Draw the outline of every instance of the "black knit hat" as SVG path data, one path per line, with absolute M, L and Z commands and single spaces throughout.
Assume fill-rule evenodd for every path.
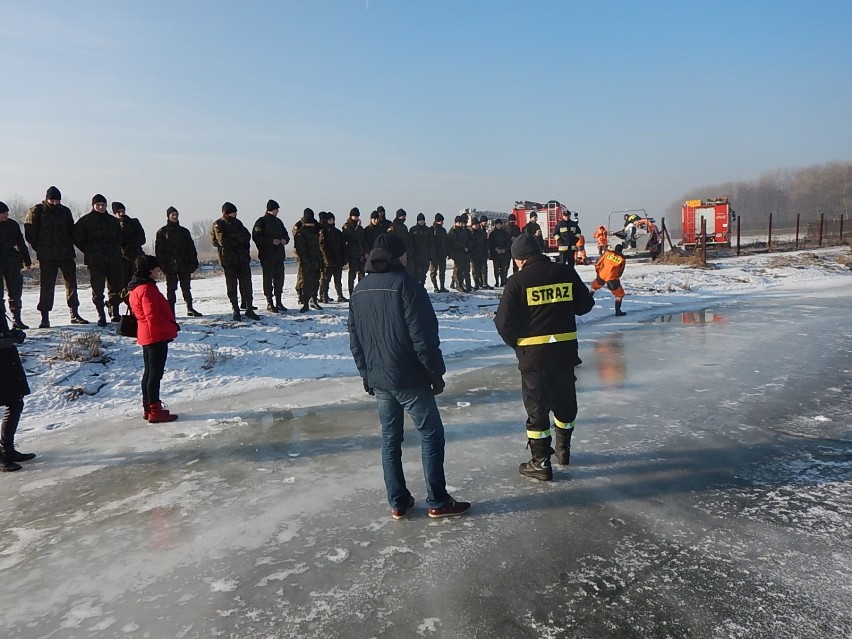
M 377 212 L 382 214 L 386 212 L 384 206 L 380 205 L 379 205 L 376 210 Z
M 0 213 L 6 213 L 10 212 L 8 207 L 4 202 L 0 202 Z
M 416 219 L 418 222 L 421 221 L 425 221 L 425 215 L 421 212 L 417 215 Z
M 360 217 L 360 211 L 357 207 L 353 207 L 350 211 L 349 215 L 351 216 L 349 217 Z
M 484 215 L 480 217 L 479 220 L 482 224 L 485 224 L 488 220 L 487 216 Z
M 134 266 L 136 274 L 142 277 L 148 277 L 154 269 L 160 267 L 160 263 L 156 256 L 150 255 L 140 255 L 135 259 Z
M 229 202 L 225 202 L 222 206 L 222 214 L 230 214 L 237 213 L 237 207 L 233 203 Z
M 378 236 L 374 243 L 374 248 L 388 251 L 395 257 L 400 258 L 406 251 L 405 241 L 395 233 L 384 233 Z
M 507 220 L 510 221 L 516 221 L 516 216 L 513 214 L 509 214 Z
M 303 213 L 302 222 L 305 223 L 315 223 L 315 216 L 314 211 L 310 208 L 305 208 Z
M 371 219 L 379 219 L 380 217 L 380 215 L 378 211 L 373 211 L 370 216 Z
M 47 189 L 45 200 L 61 200 L 61 192 L 56 186 L 52 186 Z
M 179 213 L 177 209 L 175 207 L 171 206 L 167 209 L 166 213 L 167 217 L 172 213 Z
M 326 213 L 326 221 L 335 220 L 335 216 L 334 213 L 329 211 L 329 212 Z
M 499 218 L 495 218 L 494 222 L 492 223 L 495 225 L 501 225 L 502 227 L 503 221 L 503 220 Z
M 434 218 L 435 221 L 444 221 L 445 218 L 444 217 L 441 213 L 436 213 L 435 217 Z
M 457 215 L 454 219 L 454 223 L 458 223 L 463 222 L 463 218 L 461 215 Z
M 120 202 L 116 201 L 113 201 L 111 205 L 112 210 L 113 214 L 120 210 L 126 210 L 126 208 L 124 204 Z
M 407 217 L 407 212 L 403 209 L 401 208 L 396 211 L 396 216 L 395 214 L 396 219 L 404 218 Z
M 266 206 L 266 211 L 268 212 L 276 210 L 281 208 L 280 207 L 279 205 L 275 200 L 269 199 Z
M 93 207 L 96 203 L 101 203 L 106 204 L 107 202 L 106 197 L 101 194 L 97 194 L 92 197 L 92 198 L 91 202 Z
M 513 259 L 525 260 L 541 254 L 540 248 L 537 239 L 528 233 L 522 233 L 512 242 L 511 253 Z

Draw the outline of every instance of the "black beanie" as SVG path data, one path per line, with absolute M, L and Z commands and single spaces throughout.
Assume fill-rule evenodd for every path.
M 318 215 L 318 218 L 321 224 L 323 222 L 327 219 L 327 215 L 328 215 L 326 211 L 320 211 Z
M 93 206 L 98 203 L 101 203 L 106 204 L 107 202 L 106 197 L 101 194 L 97 194 L 92 197 L 92 198 L 91 202 Z
M 222 214 L 231 214 L 237 212 L 237 207 L 233 203 L 229 202 L 225 202 L 222 206 Z
M 4 202 L 0 202 L 0 213 L 6 213 L 10 212 L 8 207 Z
M 419 212 L 416 218 L 417 222 L 421 221 L 425 221 L 425 215 L 421 212 L 420 214 Z
M 167 209 L 166 213 L 167 217 L 172 213 L 179 213 L 177 209 L 175 207 L 171 206 Z
M 377 207 L 376 211 L 379 213 L 385 213 L 385 208 L 381 205 Z
M 113 213 L 115 213 L 119 210 L 126 210 L 126 208 L 124 204 L 120 202 L 116 201 L 112 202 L 111 206 Z
M 335 220 L 335 216 L 332 211 L 331 213 L 329 210 L 326 215 L 326 221 L 333 220 Z
M 516 216 L 513 214 L 509 214 L 507 220 L 510 221 L 516 221 Z
M 305 208 L 303 214 L 302 223 L 315 223 L 315 219 L 314 212 L 311 208 Z
M 52 186 L 47 189 L 45 200 L 50 200 L 54 199 L 57 200 L 61 200 L 61 192 L 56 186 Z
M 537 239 L 528 233 L 521 233 L 513 242 L 511 248 L 511 254 L 513 259 L 525 260 L 541 254 L 540 248 Z
M 396 211 L 396 219 L 407 217 L 407 212 L 403 209 L 401 208 Z
M 492 223 L 495 225 L 501 225 L 502 227 L 503 221 L 503 220 L 499 218 L 495 218 L 494 222 Z
M 436 213 L 435 217 L 434 218 L 435 221 L 444 221 L 445 218 L 444 217 L 441 213 Z
M 405 241 L 396 234 L 391 232 L 392 233 L 384 233 L 378 236 L 375 241 L 374 246 L 375 249 L 382 249 L 388 251 L 395 257 L 400 258 L 406 251 Z
M 274 200 L 271 199 L 267 201 L 266 210 L 268 212 L 273 211 L 280 208 L 279 204 Z
M 482 224 L 483 224 L 487 223 L 488 219 L 487 216 L 482 215 L 479 219 Z
M 380 217 L 380 215 L 378 211 L 373 211 L 370 216 L 371 219 L 379 219 Z
M 353 207 L 350 211 L 349 215 L 351 216 L 349 217 L 360 217 L 360 212 L 358 208 L 359 207 Z
M 464 219 L 461 215 L 459 215 L 454 218 L 454 223 L 458 223 L 463 222 L 463 218 Z
M 136 274 L 142 277 L 149 277 L 152 271 L 160 266 L 160 263 L 156 256 L 150 255 L 140 255 L 135 260 L 134 265 Z

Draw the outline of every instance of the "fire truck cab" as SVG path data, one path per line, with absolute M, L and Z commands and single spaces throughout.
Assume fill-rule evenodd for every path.
M 516 201 L 512 212 L 515 217 L 517 226 L 522 229 L 530 220 L 530 213 L 536 213 L 545 243 L 545 251 L 557 253 L 558 249 L 557 240 L 554 236 L 555 227 L 562 218 L 563 211 L 568 211 L 567 207 L 555 200 L 551 200 L 544 204 L 531 201 Z
M 686 248 L 695 247 L 701 240 L 701 218 L 705 220 L 705 237 L 707 246 L 719 246 L 730 247 L 731 243 L 730 231 L 731 223 L 735 218 L 735 212 L 731 209 L 730 202 L 727 197 L 704 200 L 686 200 L 682 207 L 682 236 L 681 243 Z

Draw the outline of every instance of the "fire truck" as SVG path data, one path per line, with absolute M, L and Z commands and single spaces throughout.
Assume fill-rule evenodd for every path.
M 567 207 L 555 200 L 551 200 L 544 204 L 530 201 L 516 201 L 512 212 L 515 216 L 518 227 L 522 229 L 529 221 L 530 213 L 536 212 L 538 219 L 538 223 L 541 227 L 543 237 L 545 241 L 545 251 L 550 252 L 558 252 L 557 240 L 554 236 L 554 231 L 557 224 L 562 218 L 563 211 L 568 211 Z
M 704 218 L 706 226 L 705 231 L 706 245 L 711 246 L 719 246 L 730 247 L 731 243 L 730 230 L 731 223 L 735 218 L 735 213 L 731 208 L 728 198 L 723 197 L 713 199 L 703 200 L 688 200 L 683 203 L 682 210 L 682 245 L 686 248 L 691 248 L 701 241 L 701 219 Z

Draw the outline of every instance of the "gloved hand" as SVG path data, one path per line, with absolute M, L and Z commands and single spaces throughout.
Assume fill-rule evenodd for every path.
M 362 379 L 363 383 L 363 387 L 366 393 L 370 395 L 374 397 L 375 393 L 374 389 L 369 386 L 366 379 Z
M 444 391 L 445 385 L 443 378 L 438 378 L 437 380 L 432 382 L 432 395 L 439 395 Z

